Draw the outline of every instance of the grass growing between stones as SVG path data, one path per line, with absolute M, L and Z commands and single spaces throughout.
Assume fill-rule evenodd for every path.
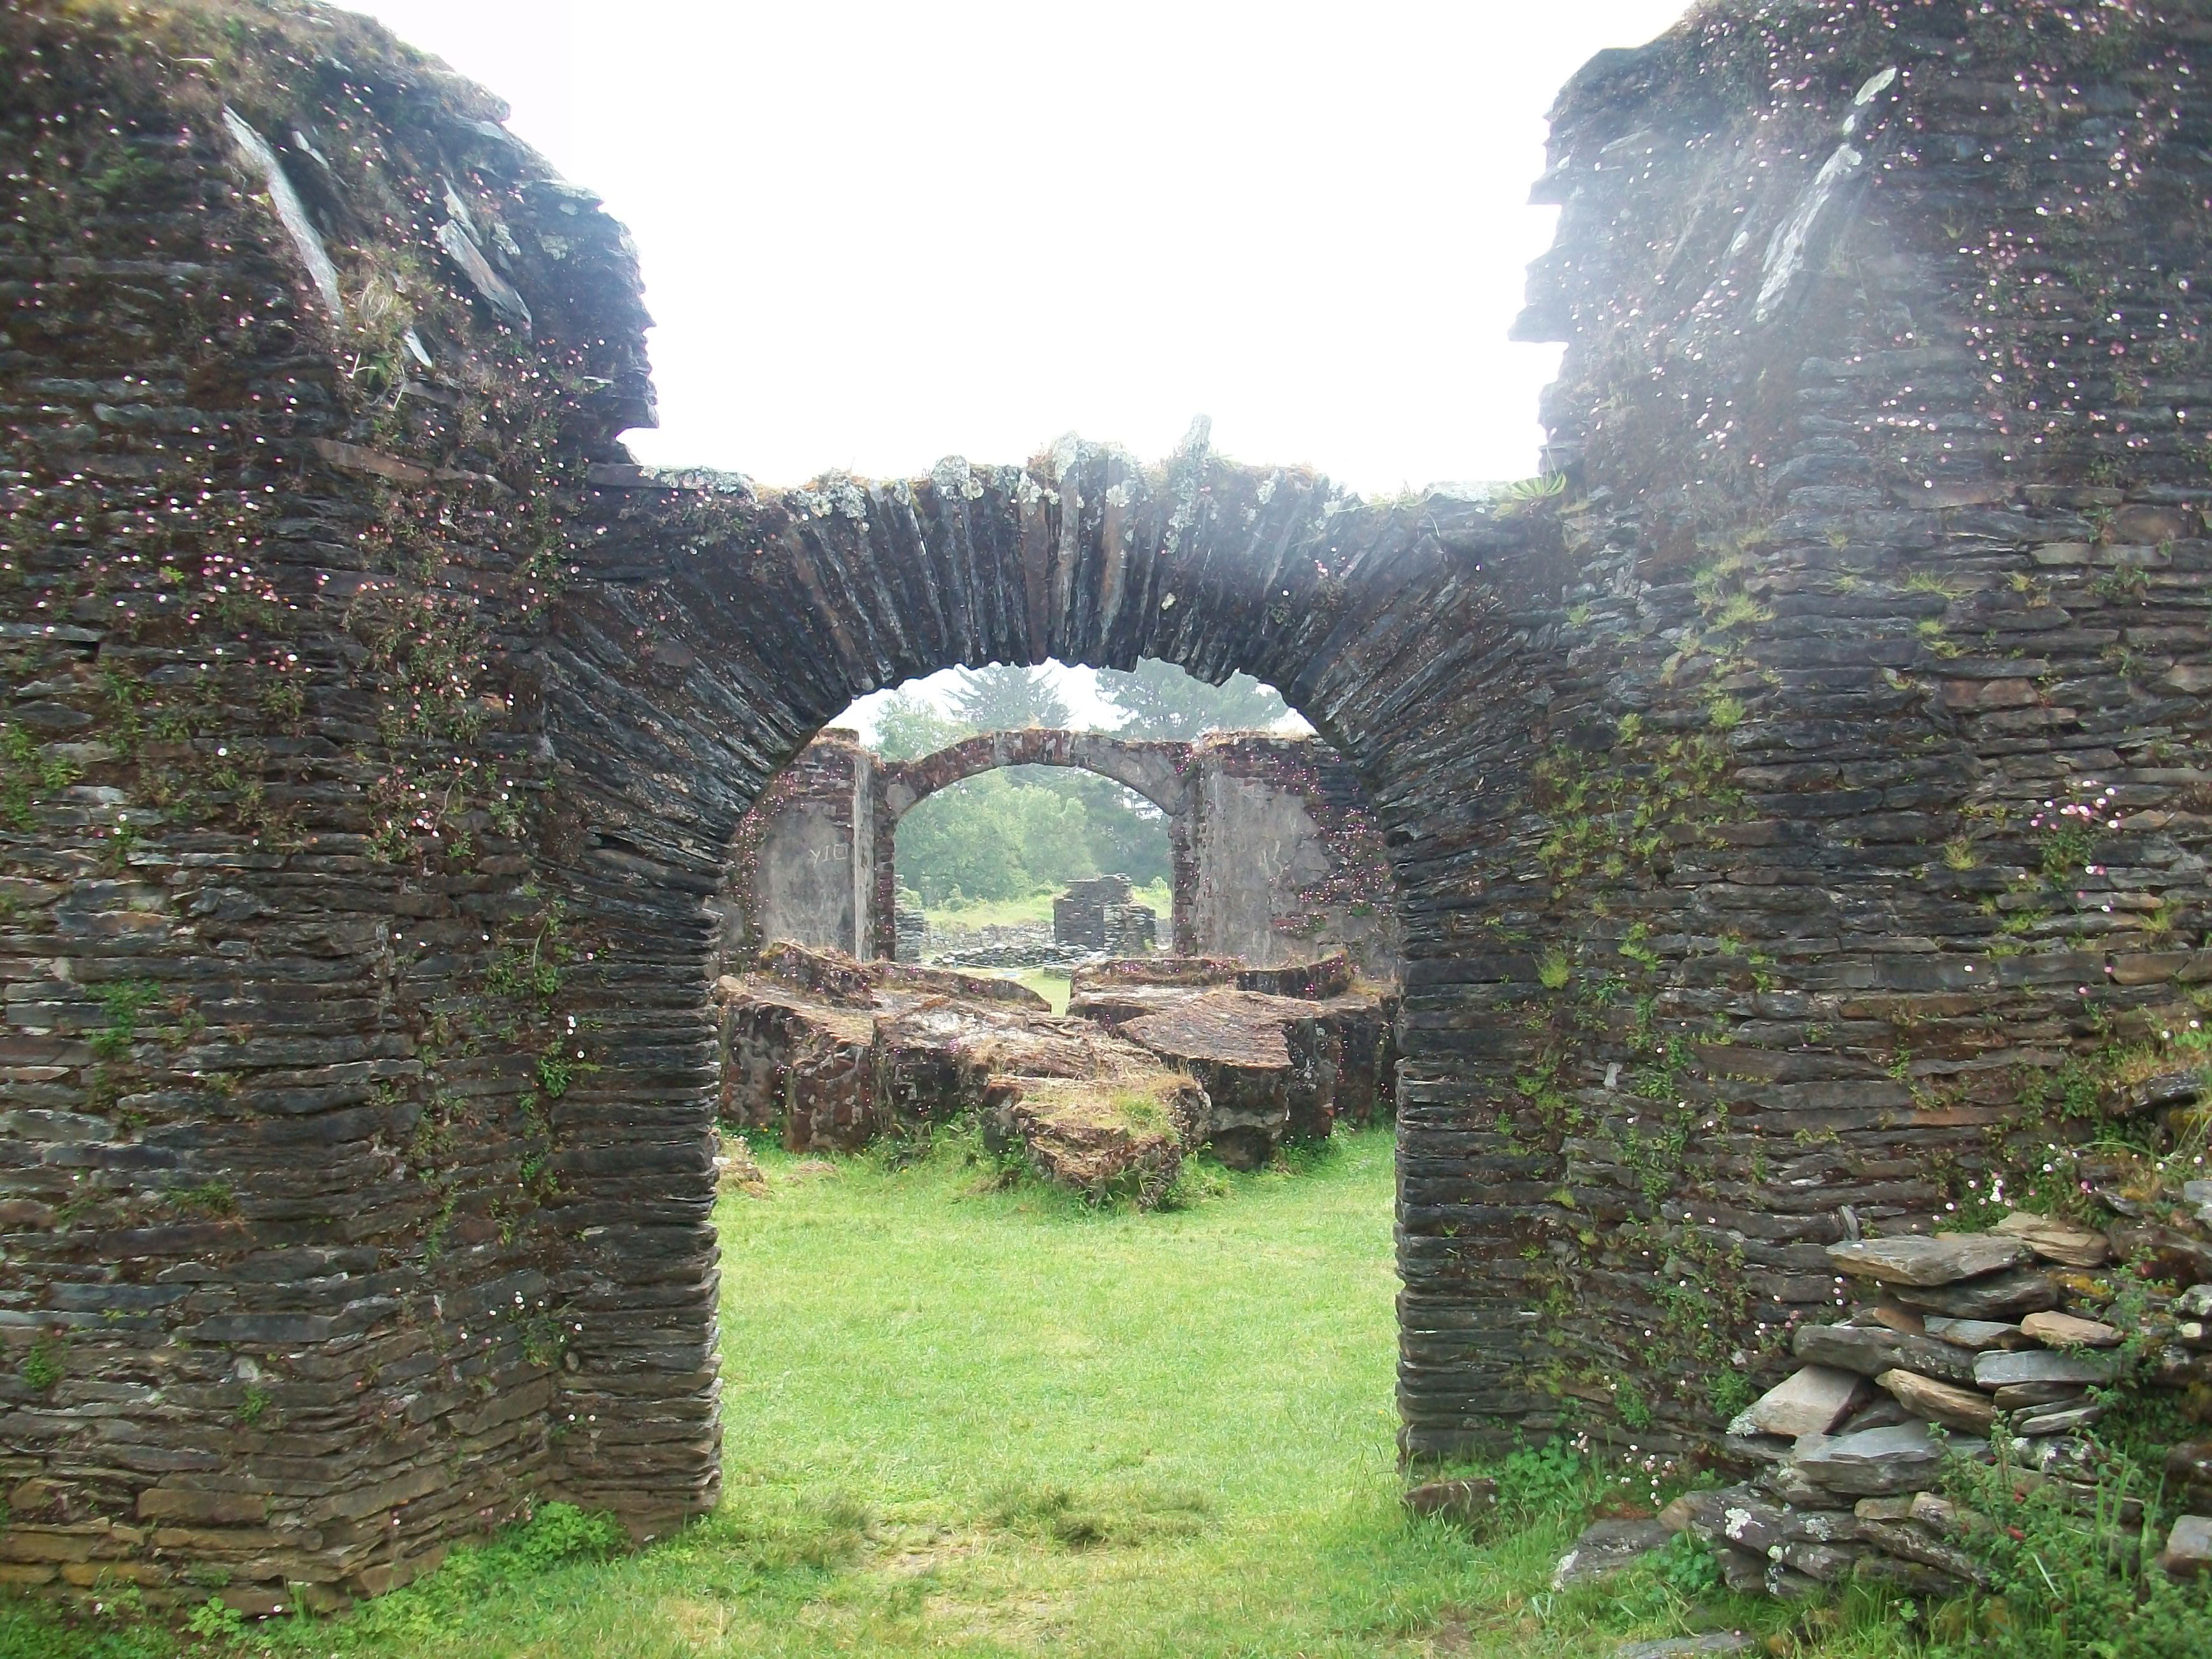
M 1684 1630 L 1680 1589 L 1656 1568 L 1608 1587 L 1550 1596 L 1547 1580 L 1597 1492 L 1587 1469 L 1559 1456 L 1520 1459 L 1523 1513 L 1488 1542 L 1402 1514 L 1394 1452 L 1390 1139 L 1368 1132 L 1287 1168 L 1243 1176 L 1208 1168 L 1200 1202 L 1169 1213 L 1090 1209 L 1072 1195 L 1030 1183 L 1002 1188 L 951 1144 L 902 1168 L 881 1157 L 810 1163 L 769 1153 L 769 1198 L 726 1197 L 722 1207 L 727 1492 L 720 1512 L 670 1542 L 625 1557 L 585 1517 L 556 1509 L 348 1618 L 269 1625 L 183 1637 L 130 1618 L 58 1624 L 47 1611 L 0 1603 L 0 1654 L 53 1659 L 161 1659 L 177 1652 L 666 1659 L 691 1655 L 1071 1655 L 1107 1659 L 1381 1655 L 1607 1656 L 1628 1638 Z M 1849 1618 L 1821 1650 L 1841 1655 L 1899 1652 L 1872 1618 Z M 1741 1607 L 1726 1615 L 1779 1624 L 1781 1610 Z

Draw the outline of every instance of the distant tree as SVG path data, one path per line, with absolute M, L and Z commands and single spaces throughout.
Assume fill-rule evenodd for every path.
M 963 671 L 951 696 L 954 715 L 975 732 L 1012 731 L 1031 726 L 1065 728 L 1071 721 L 1070 709 L 1041 669 L 1024 666 L 995 665 Z
M 876 724 L 875 750 L 888 760 L 908 760 L 931 754 L 971 733 L 975 728 L 947 714 L 927 699 L 907 692 L 895 692 L 884 702 Z
M 1141 796 L 1110 779 L 1078 769 L 1030 765 L 1006 769 L 1006 775 L 1018 786 L 1044 790 L 1082 803 L 1091 860 L 1097 873 L 1123 873 L 1140 886 L 1170 877 L 1170 854 L 1165 814 Z
M 1220 687 L 1211 686 L 1175 665 L 1158 659 L 1145 658 L 1133 671 L 1097 671 L 1097 680 L 1099 696 L 1124 714 L 1116 734 L 1132 738 L 1186 740 L 1212 731 L 1267 729 L 1282 721 L 1290 711 L 1279 694 L 1248 674 L 1236 674 Z
M 933 905 L 943 903 L 955 892 L 968 899 L 1012 899 L 1097 873 L 1084 803 L 1049 791 L 1012 783 L 1004 772 L 993 772 L 950 786 L 918 804 L 899 823 L 896 853 L 899 879 Z

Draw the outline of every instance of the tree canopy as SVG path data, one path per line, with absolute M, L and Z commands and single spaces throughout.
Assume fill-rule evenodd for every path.
M 945 788 L 919 805 L 901 821 L 896 854 L 901 882 L 935 906 L 952 897 L 1006 900 L 1104 872 L 1124 873 L 1140 886 L 1169 877 L 1170 860 L 1164 817 L 1152 804 L 1110 781 L 1079 769 L 1026 766 L 985 775 Z M 887 761 L 918 758 L 977 732 L 1073 725 L 1072 712 L 1047 671 L 1018 665 L 960 670 L 945 708 L 912 690 L 893 693 L 878 709 L 874 747 Z M 1279 694 L 1245 674 L 1214 688 L 1164 662 L 1146 659 L 1132 672 L 1098 671 L 1098 693 L 1121 717 L 1111 730 L 1129 738 L 1186 740 L 1212 731 L 1265 729 L 1279 724 L 1289 712 Z
M 1291 713 L 1279 694 L 1248 674 L 1238 673 L 1217 688 L 1168 663 L 1146 658 L 1132 671 L 1097 670 L 1098 694 L 1123 714 L 1116 733 L 1131 738 L 1187 740 L 1212 731 L 1270 729 Z

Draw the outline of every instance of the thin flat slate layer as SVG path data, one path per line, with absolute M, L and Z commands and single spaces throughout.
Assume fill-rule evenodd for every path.
M 1845 1273 L 1895 1285 L 1925 1287 L 1947 1285 L 2015 1267 L 2032 1259 L 2031 1249 L 2022 1241 L 1983 1235 L 1936 1235 L 1863 1240 L 1832 1244 L 1826 1249 L 1829 1258 Z

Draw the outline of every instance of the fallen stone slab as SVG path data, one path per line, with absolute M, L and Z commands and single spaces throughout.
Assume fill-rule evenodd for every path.
M 2116 1328 L 2100 1321 L 2084 1319 L 2057 1311 L 2046 1310 L 2029 1315 L 2020 1322 L 2021 1333 L 2051 1347 L 2107 1347 L 2118 1346 L 2123 1335 Z
M 1929 1378 L 1910 1370 L 1893 1370 L 1876 1377 L 1877 1384 L 1895 1396 L 1901 1405 L 1918 1417 L 1949 1426 L 1979 1433 L 1986 1432 L 1996 1422 L 1998 1413 L 1994 1401 L 1979 1391 Z
M 2160 1568 L 2170 1576 L 2179 1578 L 2193 1578 L 2212 1571 L 2212 1516 L 2186 1515 L 2177 1519 L 2157 1559 Z
M 2027 1346 L 2021 1326 L 2007 1322 L 1960 1319 L 1930 1315 L 1923 1323 L 1927 1335 L 1972 1352 Z
M 1656 1519 L 1609 1519 L 1598 1521 L 1588 1527 L 1555 1567 L 1551 1582 L 1554 1590 L 1581 1583 L 1592 1583 L 1619 1575 L 1650 1553 L 1665 1547 L 1673 1534 Z
M 2110 1382 L 2114 1374 L 2114 1362 L 2103 1355 L 2027 1349 L 1990 1352 L 1977 1356 L 1973 1367 L 1976 1385 L 1991 1390 L 2009 1385 L 2039 1383 L 2081 1385 Z
M 1194 1081 L 1172 1073 L 1084 1079 L 994 1076 L 981 1120 L 987 1147 L 1002 1152 L 1018 1145 L 1030 1166 L 1047 1180 L 1096 1198 L 1122 1194 L 1147 1208 L 1167 1191 L 1188 1152 L 1195 1148 L 1206 1113 L 1206 1097 Z
M 1770 1434 L 1794 1438 L 1808 1433 L 1826 1434 L 1845 1419 L 1867 1397 L 1866 1378 L 1856 1371 L 1813 1363 L 1803 1367 L 1762 1396 L 1729 1424 L 1728 1432 L 1735 1435 Z
M 2060 1292 L 2046 1273 L 2030 1268 L 2018 1268 L 1963 1282 L 1934 1287 L 1895 1286 L 1893 1292 L 1901 1300 L 1930 1313 L 1985 1322 L 2010 1319 L 2056 1306 Z
M 1018 1152 L 1040 1176 L 1098 1198 L 1123 1192 L 1146 1204 L 1164 1194 L 1205 1131 L 1210 1103 L 1195 1079 L 1090 1022 L 1054 1016 L 1041 998 L 1011 982 L 898 963 L 867 963 L 786 945 L 763 953 L 764 972 L 720 980 L 726 1121 L 778 1129 L 787 1148 L 854 1150 L 884 1133 L 974 1116 L 993 1151 Z
M 1256 1169 L 1266 1164 L 1291 1130 L 1293 1069 L 1290 1043 L 1279 1019 L 1245 1005 L 1243 993 L 1215 993 L 1123 1024 L 1120 1035 L 1197 1078 L 1211 1104 L 1204 1137 L 1224 1163 L 1238 1169 Z
M 1954 1383 L 1973 1383 L 1973 1352 L 1929 1336 L 1905 1334 L 1878 1326 L 1839 1325 L 1831 1326 L 1801 1326 L 1793 1339 L 1793 1352 L 1809 1363 L 1844 1369 L 1865 1376 L 1875 1376 L 1900 1368 Z
M 1841 1273 L 1893 1285 L 1928 1287 L 1949 1285 L 2015 1267 L 2031 1259 L 2031 1249 L 2019 1240 L 1984 1234 L 1942 1234 L 1850 1241 L 1827 1246 L 1827 1255 Z
M 1352 990 L 1355 976 L 1352 964 L 1347 954 L 1341 951 L 1314 962 L 1265 968 L 1238 969 L 1234 981 L 1237 989 L 1280 996 L 1318 1000 L 1339 997 Z
M 1203 983 L 1148 983 L 1134 975 L 1072 993 L 1067 1012 L 1133 1041 L 1143 1041 L 1132 1024 L 1157 1017 L 1173 1021 L 1198 1011 L 1199 1018 L 1271 1020 L 1280 1028 L 1292 1071 L 1286 1080 L 1287 1135 L 1293 1139 L 1324 1137 L 1340 1115 L 1364 1124 L 1394 1109 L 1397 1059 L 1395 997 L 1364 989 L 1318 1000 L 1274 995 Z M 1147 1025 L 1142 1029 L 1158 1032 L 1170 1028 Z
M 1156 954 L 1141 957 L 1114 958 L 1080 964 L 1071 972 L 1071 997 L 1139 987 L 1234 988 L 1241 964 L 1229 958 Z
M 1994 1231 L 2025 1243 L 2038 1257 L 2063 1265 L 2087 1268 L 2100 1267 L 2110 1259 L 2111 1246 L 2104 1233 L 2028 1212 L 2014 1212 L 1996 1224 Z
M 1430 1481 L 1413 1487 L 1403 1495 L 1404 1506 L 1416 1516 L 1445 1519 L 1478 1531 L 1486 1527 L 1497 1512 L 1497 1487 L 1495 1480 L 1476 1478 Z
M 1830 1491 L 1853 1496 L 1872 1496 L 1924 1490 L 1936 1485 L 1947 1449 L 1930 1434 L 1925 1424 L 1913 1424 L 1843 1436 L 1809 1437 L 1796 1449 L 1794 1462 L 1808 1479 Z

